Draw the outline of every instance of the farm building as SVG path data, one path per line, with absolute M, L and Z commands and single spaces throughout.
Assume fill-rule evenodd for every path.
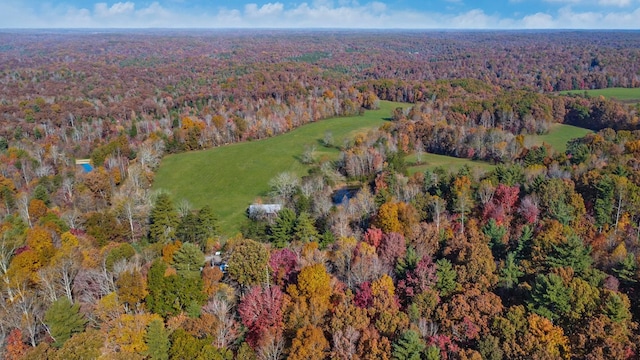
M 275 217 L 282 208 L 282 204 L 251 204 L 248 210 L 249 216 L 253 218 L 264 216 L 271 217 Z

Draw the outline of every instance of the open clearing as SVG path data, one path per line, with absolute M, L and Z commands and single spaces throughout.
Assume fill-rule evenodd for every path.
M 565 152 L 566 150 L 568 141 L 575 138 L 580 138 L 593 131 L 587 129 L 565 124 L 553 124 L 548 133 L 543 135 L 535 135 L 527 136 L 527 142 L 537 145 L 542 145 L 543 142 L 549 144 L 554 149 L 559 152 Z
M 164 158 L 155 178 L 153 190 L 167 190 L 175 201 L 187 200 L 195 209 L 209 204 L 218 215 L 223 234 L 231 236 L 236 233 L 245 217 L 245 211 L 249 205 L 259 197 L 268 198 L 269 181 L 278 174 L 284 172 L 292 172 L 300 176 L 305 175 L 310 167 L 301 163 L 300 158 L 306 147 L 315 146 L 314 159 L 337 159 L 340 150 L 322 146 L 321 142 L 328 130 L 332 133 L 335 144 L 340 144 L 356 135 L 379 127 L 387 121 L 393 109 L 399 106 L 405 107 L 410 105 L 383 101 L 379 110 L 368 111 L 362 116 L 335 118 L 320 121 L 302 126 L 287 133 L 267 139 L 233 144 L 208 150 L 169 155 Z M 457 158 L 441 155 L 424 153 L 421 164 L 409 167 L 409 172 L 414 173 L 441 166 L 455 171 L 464 165 L 489 172 L 495 166 L 487 162 Z M 549 134 L 529 137 L 529 141 L 535 144 L 549 143 L 556 151 L 565 151 L 568 140 L 583 136 L 591 131 L 569 125 L 555 124 Z M 406 158 L 408 164 L 415 164 L 417 159 L 415 153 Z
M 466 165 L 472 168 L 478 168 L 484 171 L 489 171 L 496 167 L 488 162 L 465 159 L 436 154 L 424 153 L 421 157 L 421 161 L 420 165 L 410 166 L 408 169 L 409 173 L 413 174 L 417 172 L 423 172 L 429 169 L 433 169 L 438 167 L 442 167 L 452 171 L 456 171 L 465 165 Z M 415 164 L 417 161 L 417 157 L 416 153 L 406 157 L 407 164 Z
M 640 102 L 640 88 L 608 88 L 604 89 L 584 90 L 580 90 L 564 91 L 559 94 L 575 94 L 580 95 L 587 94 L 592 97 L 597 96 L 603 96 L 607 98 L 615 99 L 627 103 L 635 103 Z
M 399 106 L 405 107 L 410 105 L 381 101 L 379 110 L 368 111 L 362 116 L 334 118 L 308 124 L 282 135 L 262 140 L 238 143 L 207 150 L 169 155 L 164 158 L 155 178 L 153 186 L 154 190 L 162 189 L 168 191 L 176 203 L 185 198 L 195 209 L 209 204 L 219 218 L 223 234 L 234 235 L 245 217 L 245 209 L 259 196 L 267 197 L 270 179 L 283 172 L 293 172 L 300 176 L 306 174 L 310 167 L 301 163 L 299 158 L 307 146 L 315 146 L 314 158 L 336 159 L 339 154 L 339 149 L 322 147 L 321 142 L 328 130 L 332 133 L 335 145 L 342 144 L 345 139 L 351 138 L 360 132 L 365 132 L 379 127 L 387 121 L 394 109 Z

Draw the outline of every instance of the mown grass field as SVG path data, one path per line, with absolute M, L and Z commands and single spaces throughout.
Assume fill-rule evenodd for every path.
M 209 204 L 218 216 L 223 234 L 234 236 L 245 217 L 245 209 L 258 197 L 267 197 L 269 189 L 269 181 L 280 173 L 289 171 L 304 176 L 309 168 L 298 160 L 307 146 L 315 146 L 314 158 L 318 159 L 324 157 L 334 159 L 338 157 L 339 149 L 322 147 L 321 142 L 328 130 L 332 133 L 335 144 L 340 145 L 345 139 L 352 138 L 359 132 L 364 132 L 380 127 L 391 116 L 392 110 L 399 106 L 410 105 L 388 102 L 381 102 L 379 110 L 365 112 L 363 116 L 335 118 L 309 124 L 282 135 L 262 140 L 228 145 L 208 150 L 169 155 L 164 158 L 156 175 L 153 186 L 154 190 L 165 190 L 169 192 L 176 203 L 184 198 L 196 209 Z
M 565 91 L 559 93 L 561 94 L 576 94 L 581 95 L 586 93 L 590 96 L 603 96 L 607 98 L 615 99 L 623 102 L 630 103 L 635 103 L 640 102 L 640 88 L 608 88 L 604 89 L 585 90 L 581 90 Z
M 408 170 L 411 175 L 417 172 L 423 172 L 429 169 L 433 169 L 439 167 L 443 167 L 452 171 L 456 171 L 465 165 L 467 165 L 472 168 L 478 168 L 484 171 L 490 171 L 496 166 L 484 161 L 478 161 L 435 154 L 428 153 L 424 153 L 421 157 L 419 165 L 410 166 Z M 407 156 L 406 161 L 410 164 L 414 164 L 418 162 L 417 154 L 414 154 Z
M 322 146 L 321 142 L 328 130 L 332 133 L 335 144 L 339 145 L 359 134 L 379 127 L 386 122 L 395 107 L 409 105 L 390 102 L 381 102 L 380 110 L 368 111 L 362 116 L 329 119 L 309 124 L 282 135 L 267 139 L 229 145 L 207 150 L 169 155 L 164 158 L 155 178 L 153 189 L 168 191 L 176 203 L 184 199 L 197 209 L 209 204 L 218 215 L 223 234 L 231 236 L 236 234 L 245 218 L 245 209 L 259 197 L 268 198 L 269 181 L 278 174 L 284 172 L 292 172 L 300 176 L 306 174 L 310 167 L 301 163 L 300 158 L 306 147 L 315 146 L 314 159 L 337 159 L 340 150 Z M 422 155 L 420 165 L 408 167 L 410 174 L 441 166 L 454 171 L 465 165 L 484 171 L 490 171 L 495 165 L 485 162 L 426 153 Z M 584 136 L 589 130 L 567 125 L 556 124 L 547 135 L 529 137 L 529 141 L 535 144 L 548 143 L 558 151 L 565 151 L 568 139 Z M 406 158 L 407 164 L 416 164 L 417 156 L 412 154 Z
M 543 135 L 535 135 L 527 136 L 526 142 L 541 146 L 543 142 L 549 144 L 554 149 L 559 152 L 565 152 L 566 150 L 568 141 L 575 138 L 580 138 L 593 131 L 586 129 L 570 125 L 562 124 L 553 124 L 548 133 Z

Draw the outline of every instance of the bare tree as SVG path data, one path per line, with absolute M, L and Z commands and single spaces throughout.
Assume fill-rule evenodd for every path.
M 271 193 L 272 197 L 278 201 L 286 205 L 291 202 L 300 184 L 298 177 L 294 174 L 289 172 L 284 172 L 277 175 L 277 176 L 270 180 L 269 185 L 271 189 Z
M 277 360 L 282 359 L 284 355 L 285 343 L 283 337 L 280 333 L 274 334 L 271 332 L 266 335 L 264 341 L 260 344 L 256 350 L 257 359 L 262 360 Z
M 19 212 L 23 219 L 28 225 L 31 229 L 32 226 L 33 228 L 29 212 L 29 199 L 28 194 L 24 193 L 20 193 L 20 194 L 17 199 L 16 203 L 18 207 Z
M 237 336 L 237 325 L 233 315 L 232 307 L 230 303 L 220 298 L 216 297 L 203 306 L 203 312 L 214 315 L 218 320 L 218 325 L 215 330 L 214 335 L 214 345 L 219 348 L 227 347 Z

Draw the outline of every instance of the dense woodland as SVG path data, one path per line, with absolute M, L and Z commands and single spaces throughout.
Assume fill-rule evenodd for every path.
M 387 32 L 368 31 L 62 32 L 0 32 L 0 357 L 12 359 L 635 359 L 640 353 L 640 141 L 639 106 L 598 97 L 558 95 L 556 91 L 616 87 L 640 87 L 640 34 L 636 32 Z M 327 117 L 353 115 L 376 107 L 380 99 L 411 103 L 410 108 L 398 108 L 382 128 L 339 145 L 325 137 L 324 146 L 340 148 L 340 160 L 306 159 L 315 166 L 303 179 L 284 173 L 271 182 L 273 200 L 285 206 L 276 216 L 250 217 L 234 237 L 220 235 L 214 208 L 192 209 L 186 202 L 149 190 L 163 155 L 273 136 Z M 489 173 L 466 167 L 454 172 L 440 168 L 408 175 L 406 156 L 426 152 L 489 161 L 498 165 Z M 594 133 L 570 142 L 565 153 L 527 143 L 526 134 L 544 134 L 556 122 L 593 129 Z M 361 189 L 350 199 L 335 205 L 331 195 L 347 181 Z M 73 160 L 90 157 L 95 170 L 85 173 Z M 214 252 L 221 251 L 226 270 L 211 264 Z

